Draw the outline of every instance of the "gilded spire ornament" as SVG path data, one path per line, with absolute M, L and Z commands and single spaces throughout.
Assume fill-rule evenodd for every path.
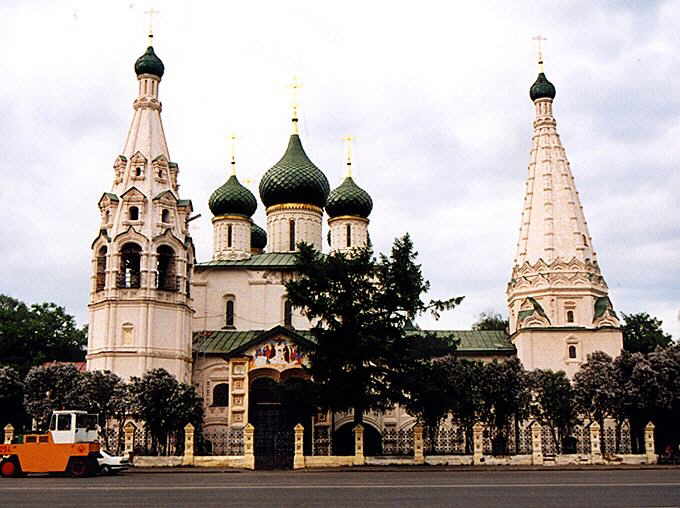
M 539 69 L 539 74 L 544 72 L 543 62 L 544 64 L 543 57 L 542 46 L 542 42 L 548 39 L 539 34 L 531 39 L 537 42 L 538 63 Z
M 144 12 L 149 18 L 148 38 L 148 42 L 149 46 L 153 46 L 153 16 L 160 13 L 156 10 L 152 8 L 150 8 L 150 9 Z
M 229 137 L 230 143 L 230 159 L 231 175 L 234 176 L 236 175 L 236 136 L 233 132 Z
M 346 177 L 352 177 L 353 175 L 352 167 L 353 147 L 352 143 L 354 138 L 351 136 L 346 136 L 342 138 L 344 142 L 345 151 L 346 169 Z
M 291 119 L 292 123 L 292 134 L 299 135 L 299 90 L 302 86 L 297 76 L 293 76 L 292 83 L 288 86 L 291 90 L 291 101 L 292 115 Z

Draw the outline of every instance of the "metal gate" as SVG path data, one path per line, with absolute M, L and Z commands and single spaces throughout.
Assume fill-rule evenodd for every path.
M 250 418 L 255 428 L 254 439 L 255 469 L 292 469 L 293 465 L 294 445 L 294 434 L 293 427 L 287 424 L 282 405 L 278 403 L 259 403 L 253 404 L 252 413 Z

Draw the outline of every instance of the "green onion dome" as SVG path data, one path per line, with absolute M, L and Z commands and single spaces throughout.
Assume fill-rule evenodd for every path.
M 227 182 L 213 192 L 209 200 L 209 205 L 210 209 L 215 216 L 228 215 L 240 215 L 250 217 L 253 215 L 257 207 L 257 202 L 255 196 L 245 187 L 240 183 L 235 175 L 231 175 Z
M 135 71 L 137 75 L 148 74 L 154 75 L 162 78 L 164 71 L 164 64 L 155 53 L 152 46 L 149 46 L 144 54 L 138 58 L 135 64 Z
M 530 89 L 530 97 L 532 101 L 543 98 L 547 98 L 554 99 L 556 94 L 556 90 L 553 84 L 548 80 L 543 72 L 540 72 L 536 80 Z
M 341 185 L 331 191 L 326 204 L 326 210 L 330 218 L 346 215 L 367 218 L 370 214 L 373 207 L 373 203 L 369 194 L 355 183 L 351 176 L 347 176 Z
M 253 223 L 251 225 L 251 248 L 260 249 L 264 249 L 267 243 L 267 233 L 260 227 L 257 224 Z
M 259 187 L 260 197 L 266 208 L 278 204 L 293 203 L 301 203 L 313 205 L 321 208 L 325 206 L 330 189 L 328 181 L 324 173 L 309 160 L 302 146 L 299 135 L 292 134 L 287 149 L 280 161 L 267 171 L 261 179 Z

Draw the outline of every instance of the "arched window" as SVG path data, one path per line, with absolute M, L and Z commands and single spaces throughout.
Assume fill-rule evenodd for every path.
M 134 221 L 139 220 L 139 211 L 138 207 L 132 205 L 129 209 L 129 220 Z
M 584 246 L 588 246 L 588 243 L 587 238 L 585 234 L 582 235 L 583 244 Z
M 291 328 L 292 328 L 292 305 L 288 299 L 287 298 L 284 302 L 284 326 Z
M 139 245 L 132 243 L 125 243 L 121 249 L 121 268 L 118 274 L 118 288 L 140 288 L 140 272 L 141 253 L 142 249 Z
M 110 211 L 108 210 L 107 209 L 104 215 L 104 222 L 105 224 L 109 224 L 110 220 Z
M 163 209 L 161 215 L 161 222 L 166 223 L 168 223 L 170 220 L 170 214 L 169 210 L 165 209 Z
M 107 246 L 102 246 L 99 250 L 97 254 L 96 265 L 96 291 L 102 291 L 105 287 L 106 265 L 107 261 L 106 257 L 107 253 Z
M 234 299 L 229 299 L 226 303 L 226 317 L 225 322 L 227 328 L 234 328 L 235 305 Z
M 573 323 L 574 321 L 574 311 L 572 310 L 568 310 L 566 314 L 566 318 L 568 323 Z
M 136 167 L 135 170 L 135 176 L 140 177 L 142 176 L 142 168 L 140 167 Z
M 158 172 L 158 176 L 159 178 L 163 178 L 164 172 L 163 174 L 163 169 L 159 169 Z
M 156 277 L 156 286 L 158 290 L 172 291 L 176 291 L 177 287 L 175 273 L 175 255 L 174 251 L 171 247 L 163 245 L 157 248 Z
M 351 236 L 351 224 L 347 224 L 346 227 L 346 241 L 347 247 L 351 247 L 352 243 Z
M 229 224 L 227 230 L 227 247 L 230 248 L 232 247 L 233 237 L 233 229 L 231 224 Z
M 296 239 L 295 224 L 295 220 L 291 219 L 290 221 L 289 219 L 289 249 L 290 251 L 294 251 L 296 247 Z
M 217 407 L 229 407 L 229 384 L 225 383 L 221 383 L 214 386 L 212 396 L 212 406 Z
M 569 345 L 568 349 L 568 353 L 569 359 L 576 359 L 577 357 L 577 350 L 575 345 Z

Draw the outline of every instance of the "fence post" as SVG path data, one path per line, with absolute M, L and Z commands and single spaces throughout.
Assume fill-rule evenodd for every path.
M 14 427 L 10 424 L 12 423 L 8 423 L 4 428 L 4 444 L 11 444 L 13 440 L 14 436 Z
M 355 441 L 355 452 L 353 462 L 354 465 L 365 465 L 364 446 L 364 428 L 362 424 L 358 424 L 353 429 Z
M 590 428 L 591 450 L 591 463 L 595 464 L 599 464 L 603 463 L 602 452 L 600 446 L 600 434 L 601 428 L 598 422 L 591 422 Z
M 655 452 L 654 431 L 655 427 L 651 420 L 645 427 L 645 453 L 648 464 L 655 464 L 658 460 Z
M 293 469 L 301 469 L 305 467 L 304 450 L 304 428 L 299 422 L 294 428 L 295 437 Z
M 124 452 L 131 458 L 134 448 L 134 440 L 136 428 L 135 424 L 129 421 L 124 425 L 124 429 L 125 439 L 124 437 L 125 444 L 125 448 Z
M 244 468 L 254 470 L 255 468 L 254 445 L 254 428 L 252 424 L 248 423 L 244 429 Z
M 531 426 L 532 442 L 532 465 L 543 465 L 542 435 L 542 429 L 541 425 L 537 422 L 533 422 Z
M 483 435 L 484 427 L 482 423 L 478 422 L 473 425 L 473 464 L 477 465 L 484 462 L 483 453 Z
M 190 423 L 184 426 L 185 437 L 184 454 L 182 462 L 183 465 L 194 465 L 194 438 L 195 430 L 194 426 Z
M 423 427 L 421 424 L 417 424 L 413 427 L 414 443 L 414 462 L 417 464 L 425 464 L 424 452 L 424 448 Z

